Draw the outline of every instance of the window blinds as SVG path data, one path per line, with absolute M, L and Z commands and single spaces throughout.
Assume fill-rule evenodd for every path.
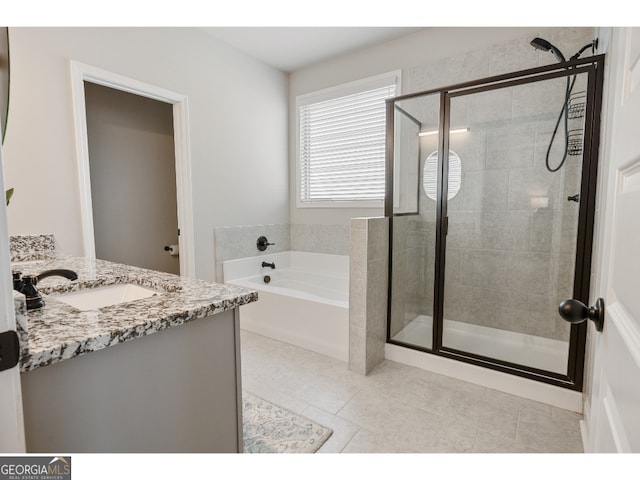
M 300 137 L 300 198 L 301 202 L 360 201 L 383 200 L 385 191 L 385 99 L 394 96 L 396 87 L 393 83 L 387 86 L 329 100 L 305 105 L 299 107 Z

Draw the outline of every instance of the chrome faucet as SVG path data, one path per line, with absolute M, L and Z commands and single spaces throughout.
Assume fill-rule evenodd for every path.
M 61 269 L 51 269 L 43 272 L 37 275 L 22 275 L 22 272 L 16 271 L 12 272 L 13 280 L 13 289 L 25 295 L 27 310 L 39 309 L 43 307 L 45 303 L 41 295 L 36 286 L 42 279 L 52 276 L 61 276 L 72 281 L 78 278 L 77 273 L 71 270 Z
M 275 262 L 268 263 L 270 262 L 264 262 L 263 260 L 262 264 L 262 268 L 268 267 L 272 269 L 276 269 Z

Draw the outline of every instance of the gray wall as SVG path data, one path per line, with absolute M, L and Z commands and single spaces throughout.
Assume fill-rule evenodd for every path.
M 173 119 L 173 107 L 169 104 L 91 83 L 85 81 L 85 94 L 90 171 L 96 254 L 97 258 L 176 274 L 180 273 L 179 257 L 170 255 L 162 248 L 166 245 L 178 243 L 178 235 Z
M 186 95 L 188 99 L 188 120 L 192 174 L 194 235 L 196 276 L 207 281 L 214 278 L 213 230 L 217 226 L 289 222 L 287 136 L 288 79 L 287 75 L 219 41 L 198 28 L 16 28 L 10 28 L 11 62 L 11 111 L 3 150 L 6 184 L 17 188 L 8 213 L 9 231 L 12 235 L 47 232 L 55 234 L 58 250 L 71 254 L 82 254 L 76 149 L 69 69 L 71 59 Z

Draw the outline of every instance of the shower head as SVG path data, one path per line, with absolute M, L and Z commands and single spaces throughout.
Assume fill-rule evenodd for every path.
M 551 52 L 556 58 L 560 62 L 565 62 L 566 60 L 564 56 L 560 50 L 548 41 L 538 37 L 535 37 L 530 43 L 535 49 L 545 51 Z

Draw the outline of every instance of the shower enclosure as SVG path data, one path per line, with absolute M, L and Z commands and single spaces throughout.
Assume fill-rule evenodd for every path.
M 387 190 L 384 214 L 390 218 L 390 274 L 387 342 L 578 390 L 582 388 L 586 324 L 570 325 L 557 314 L 560 301 L 572 298 L 588 303 L 604 56 L 600 55 L 398 97 L 387 102 Z

